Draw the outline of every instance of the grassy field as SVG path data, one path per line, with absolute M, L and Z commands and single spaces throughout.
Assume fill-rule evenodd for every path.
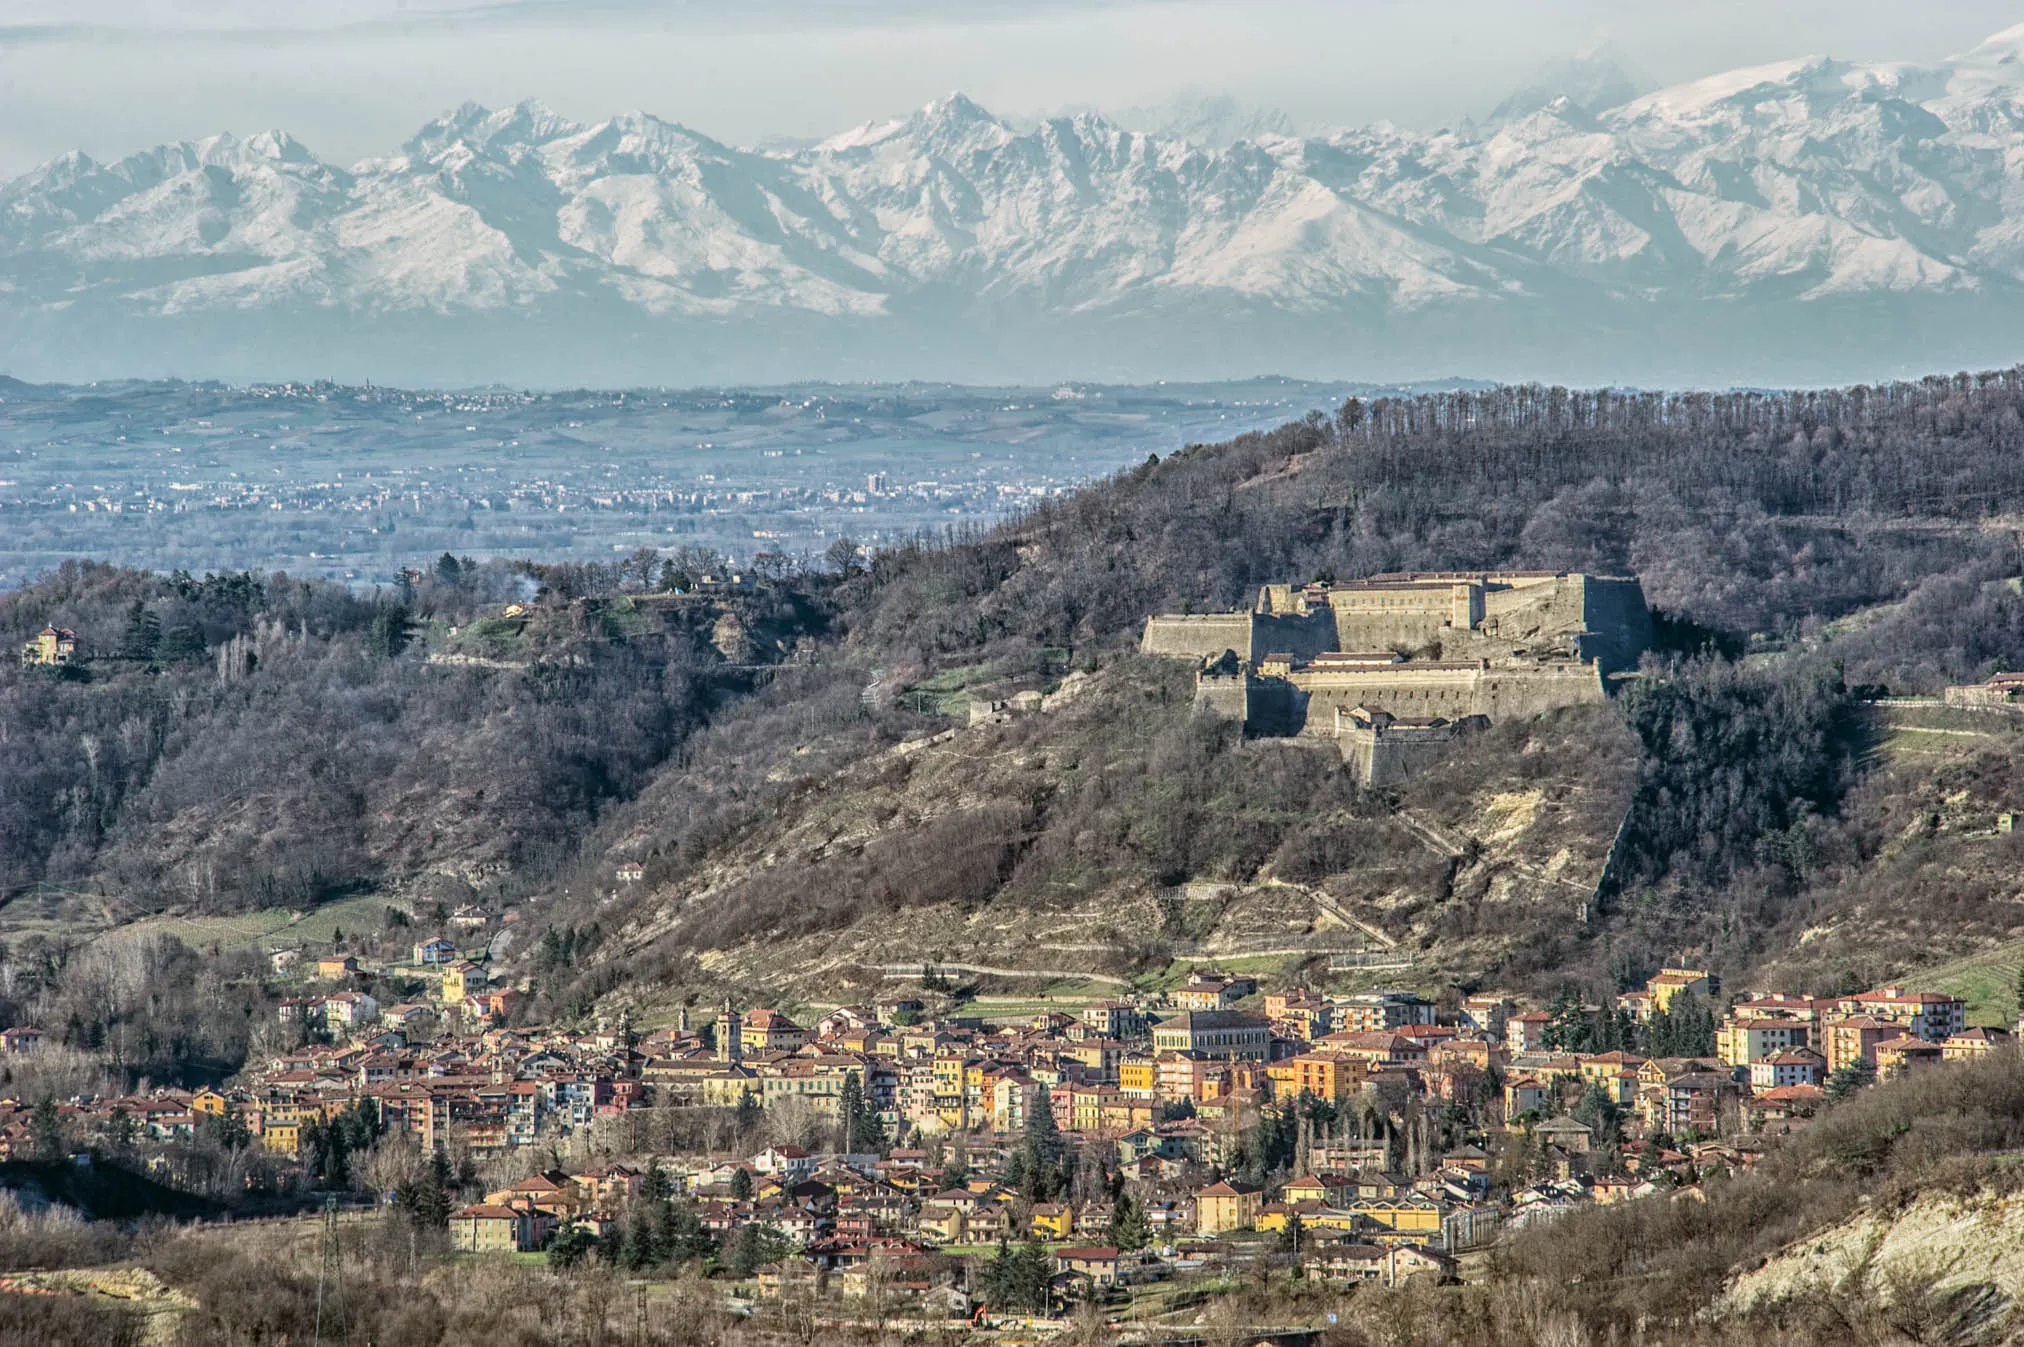
M 111 934 L 168 934 L 197 949 L 215 945 L 228 949 L 277 944 L 329 945 L 337 929 L 362 933 L 380 927 L 389 899 L 375 893 L 327 904 L 305 914 L 275 908 L 234 915 L 158 915 L 112 924 L 118 913 L 116 904 L 101 904 L 103 911 L 90 923 L 67 923 L 34 918 L 0 924 L 0 935 L 13 936 L 37 932 L 50 936 L 95 939 Z
M 1249 975 L 1260 981 L 1261 986 L 1278 983 L 1309 956 L 1296 954 L 1217 957 L 1203 956 L 1174 959 L 1161 969 L 1140 974 L 1132 979 L 1133 985 L 1140 990 L 1151 992 L 1170 990 L 1183 984 L 1191 973 L 1199 968 Z
M 2024 967 L 2024 941 L 2018 941 L 1911 975 L 1901 980 L 1909 987 L 1959 996 L 1966 1002 L 1969 1025 L 2010 1028 L 2020 1012 L 2016 993 L 2019 967 Z

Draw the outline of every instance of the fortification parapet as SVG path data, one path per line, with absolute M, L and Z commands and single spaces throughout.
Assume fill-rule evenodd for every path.
M 1197 707 L 1243 721 L 1248 733 L 1342 739 L 1345 715 L 1381 715 L 1421 725 L 1532 715 L 1566 706 L 1607 701 L 1613 676 L 1633 666 L 1652 640 L 1652 626 L 1637 579 L 1554 572 L 1413 572 L 1381 575 L 1346 584 L 1265 585 L 1250 612 L 1150 617 L 1140 646 L 1146 653 L 1195 659 L 1206 666 L 1197 683 Z
M 1443 758 L 1457 738 L 1489 728 L 1489 718 L 1469 715 L 1458 719 L 1401 719 L 1384 712 L 1359 708 L 1336 713 L 1335 739 L 1346 766 L 1363 785 L 1378 787 L 1395 784 Z
M 1253 657 L 1252 614 L 1245 612 L 1232 613 L 1159 615 L 1148 618 L 1141 644 L 1142 654 L 1213 661 L 1229 650 L 1245 661 Z

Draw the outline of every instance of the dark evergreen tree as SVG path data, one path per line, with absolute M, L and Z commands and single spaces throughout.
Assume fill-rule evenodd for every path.
M 1875 1083 L 1877 1076 L 1875 1065 L 1867 1059 L 1859 1059 L 1829 1073 L 1824 1083 L 1824 1091 L 1827 1097 L 1834 1100 L 1841 1100 Z
M 153 662 L 161 640 L 161 621 L 142 600 L 135 600 L 129 609 L 121 653 L 125 658 L 145 662 Z
M 589 1232 L 572 1223 L 561 1227 L 553 1236 L 546 1251 L 546 1259 L 550 1267 L 559 1270 L 566 1270 L 575 1266 L 595 1248 L 596 1240 Z
M 68 1141 L 59 1107 L 52 1095 L 44 1095 L 31 1112 L 29 1123 L 30 1148 L 36 1159 L 44 1161 L 61 1160 L 68 1152 Z
M 1144 1248 L 1150 1241 L 1150 1229 L 1143 1209 L 1128 1189 L 1122 1189 L 1116 1195 L 1106 1236 L 1110 1245 L 1126 1251 Z
M 366 632 L 365 645 L 368 653 L 381 658 L 392 658 L 399 655 L 409 644 L 412 622 L 410 610 L 403 604 L 386 605 L 375 615 Z

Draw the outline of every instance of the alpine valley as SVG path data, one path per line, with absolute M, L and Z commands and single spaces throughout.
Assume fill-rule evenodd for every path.
M 1228 351 L 1249 350 L 1251 367 L 1304 376 L 1355 367 L 1374 379 L 1452 375 L 1666 383 L 1821 381 L 2007 361 L 2024 321 L 2024 25 L 1934 66 L 1809 58 L 1736 71 L 1600 107 L 1629 87 L 1572 66 L 1562 96 L 1531 89 L 1484 124 L 1425 133 L 1380 126 L 1299 137 L 1268 116 L 1229 145 L 1125 128 L 1095 112 L 1015 125 L 956 93 L 903 117 L 789 149 L 741 149 L 643 113 L 582 126 L 531 102 L 496 111 L 470 104 L 429 124 L 391 156 L 338 168 L 281 131 L 170 144 L 106 164 L 74 152 L 0 186 L 0 363 L 18 375 L 329 376 L 600 385 L 807 378 L 1124 379 L 1229 374 Z

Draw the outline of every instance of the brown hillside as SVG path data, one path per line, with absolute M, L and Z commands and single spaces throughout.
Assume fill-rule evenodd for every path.
M 796 771 L 814 753 L 786 752 L 771 800 L 673 876 L 607 902 L 598 982 L 724 981 L 810 1000 L 873 994 L 885 975 L 929 962 L 1051 977 L 1089 973 L 1125 979 L 1158 975 L 1175 961 L 1257 957 L 1321 970 L 1334 954 L 1394 951 L 1387 977 L 1438 986 L 1538 976 L 1566 960 L 1566 942 L 1594 888 L 1626 802 L 1635 749 L 1611 707 L 1589 708 L 1493 729 L 1399 795 L 1358 791 L 1331 745 L 1244 739 L 1229 727 L 1191 715 L 1189 670 L 1134 656 L 1063 685 L 1040 712 L 918 736 L 830 770 Z M 680 852 L 661 793 L 651 789 L 596 839 L 612 856 Z

